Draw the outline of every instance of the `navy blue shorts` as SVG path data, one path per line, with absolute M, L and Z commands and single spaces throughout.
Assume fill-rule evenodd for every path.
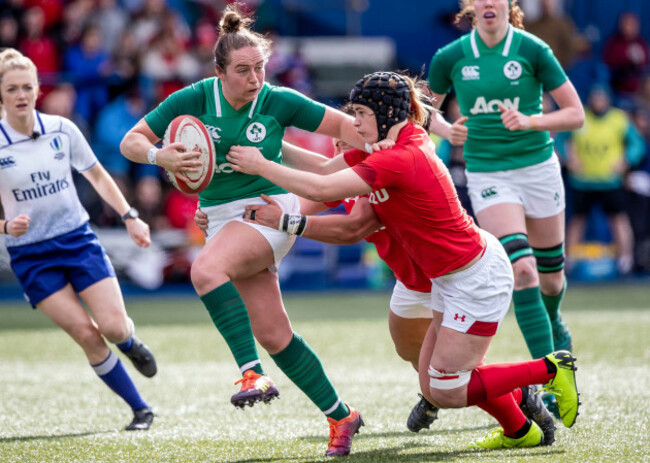
M 28 302 L 35 308 L 39 302 L 58 291 L 70 283 L 77 293 L 87 288 L 93 284 L 107 277 L 115 277 L 115 271 L 97 237 L 87 223 L 73 231 L 57 237 L 37 243 L 7 248 L 11 259 L 11 266 L 22 287 Z

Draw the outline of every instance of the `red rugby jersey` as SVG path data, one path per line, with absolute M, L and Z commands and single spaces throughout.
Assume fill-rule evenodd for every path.
M 393 271 L 395 278 L 401 282 L 410 290 L 426 293 L 431 291 L 431 282 L 429 278 L 410 257 L 406 250 L 383 228 L 380 229 L 367 236 L 365 240 L 371 243 L 376 247 L 378 255 L 388 266 Z M 358 198 L 358 196 L 341 201 L 325 202 L 330 207 L 335 207 L 343 203 L 347 213 L 351 211 Z M 357 151 L 364 157 L 368 154 L 359 150 L 354 150 L 350 152 Z M 345 159 L 348 164 L 352 165 L 348 160 L 348 153 L 345 153 Z M 355 164 L 361 161 L 361 157 L 356 162 L 352 161 Z
M 401 130 L 394 148 L 376 151 L 351 168 L 374 190 L 369 196 L 373 208 L 390 236 L 400 244 L 430 279 L 446 274 L 467 264 L 483 250 L 485 245 L 477 227 L 461 205 L 447 168 L 435 154 L 435 147 L 425 130 L 417 124 L 409 123 Z

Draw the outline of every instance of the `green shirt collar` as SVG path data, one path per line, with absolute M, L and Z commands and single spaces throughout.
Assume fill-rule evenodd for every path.
M 473 29 L 470 35 L 470 40 L 472 52 L 475 58 L 479 58 L 481 54 L 485 55 L 490 54 L 501 54 L 504 56 L 508 56 L 512 43 L 514 32 L 513 26 L 509 24 L 508 26 L 508 30 L 504 38 L 497 44 L 491 48 L 486 45 L 485 44 L 478 33 L 476 28 Z
M 248 103 L 243 106 L 239 110 L 235 110 L 225 98 L 222 93 L 220 79 L 215 77 L 214 84 L 214 91 L 216 114 L 217 117 L 222 117 L 239 116 L 247 114 L 248 118 L 252 118 L 256 107 L 257 106 L 259 94 L 253 101 Z

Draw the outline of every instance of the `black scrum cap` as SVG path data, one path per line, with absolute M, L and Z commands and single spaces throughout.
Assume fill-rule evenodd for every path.
M 401 75 L 391 72 L 376 72 L 367 75 L 357 81 L 350 94 L 350 103 L 364 105 L 372 109 L 375 114 L 377 121 L 379 140 L 383 140 L 392 126 L 407 119 L 410 109 L 410 92 L 408 82 Z

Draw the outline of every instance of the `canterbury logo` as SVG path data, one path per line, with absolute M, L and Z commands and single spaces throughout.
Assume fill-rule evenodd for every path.
M 481 191 L 481 197 L 485 199 L 493 196 L 497 195 L 496 187 L 494 186 L 485 189 Z
M 479 70 L 479 66 L 475 65 L 471 66 L 464 66 L 461 71 L 462 76 L 463 80 L 476 80 L 480 78 Z
M 16 164 L 15 160 L 12 156 L 8 156 L 10 157 L 0 158 L 0 169 L 4 169 L 15 166 Z

